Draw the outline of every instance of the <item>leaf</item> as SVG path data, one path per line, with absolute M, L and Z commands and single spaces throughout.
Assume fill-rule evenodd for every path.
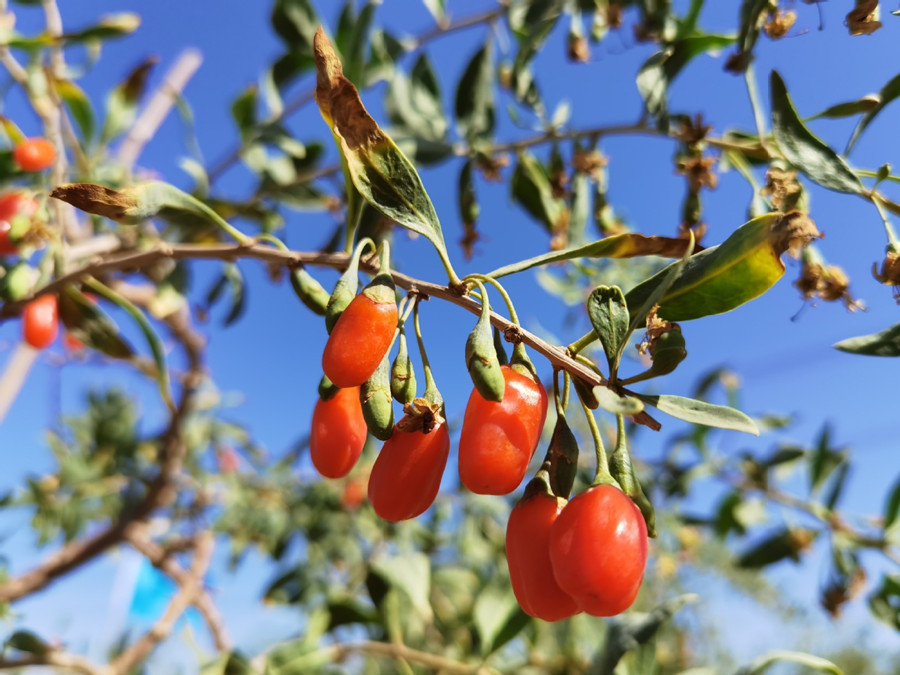
M 800 554 L 817 538 L 818 532 L 802 528 L 782 528 L 768 536 L 760 542 L 740 555 L 736 562 L 737 567 L 748 569 L 759 569 L 789 558 L 796 562 L 800 562 Z
M 805 120 L 807 122 L 819 118 L 823 118 L 837 119 L 870 112 L 879 106 L 880 100 L 879 95 L 868 95 L 853 101 L 849 101 L 833 105 Z
M 848 155 L 863 132 L 879 113 L 890 103 L 900 96 L 900 73 L 885 84 L 876 96 L 876 105 L 866 112 L 863 118 L 860 119 L 849 140 L 844 154 Z M 871 101 L 873 97 L 869 97 L 860 100 L 867 100 Z
M 694 603 L 699 599 L 697 595 L 687 594 L 670 599 L 649 613 L 629 613 L 609 620 L 609 629 L 603 649 L 589 671 L 598 675 L 612 675 L 624 655 L 642 645 L 649 643 L 669 619 L 684 605 Z
M 900 631 L 900 575 L 894 574 L 886 574 L 882 579 L 880 587 L 869 597 L 869 607 L 875 618 Z
M 623 293 L 617 286 L 599 286 L 592 291 L 587 301 L 587 312 L 591 323 L 605 353 L 611 373 L 616 370 L 621 352 L 629 335 L 630 317 Z
M 232 102 L 231 109 L 232 116 L 238 128 L 242 140 L 245 144 L 252 137 L 254 128 L 257 122 L 256 111 L 258 100 L 258 89 L 256 85 L 250 85 Z
M 446 17 L 446 0 L 423 0 L 425 5 L 433 16 L 438 24 L 439 25 L 443 25 Z
M 419 57 L 408 78 L 403 72 L 397 72 L 392 79 L 385 98 L 385 109 L 392 123 L 406 130 L 416 137 L 432 141 L 441 141 L 446 137 L 448 125 L 444 112 L 438 81 L 425 53 Z
M 864 355 L 893 357 L 900 356 L 900 323 L 878 333 L 845 339 L 833 345 L 837 349 L 850 353 Z
M 11 634 L 4 642 L 4 648 L 34 654 L 41 657 L 51 651 L 51 646 L 35 634 L 29 631 L 24 630 L 20 630 Z
M 514 596 L 506 589 L 501 590 L 495 586 L 490 586 L 478 593 L 473 610 L 472 620 L 479 637 L 482 655 L 486 656 L 490 653 L 497 638 L 508 623 L 520 610 Z
M 830 428 L 827 423 L 822 429 L 815 447 L 810 456 L 810 492 L 814 493 L 821 487 L 831 474 L 841 463 L 844 459 L 845 453 L 834 450 L 830 446 Z
M 368 203 L 393 221 L 425 237 L 435 246 L 453 282 L 457 281 L 451 267 L 438 218 L 433 205 L 414 167 L 365 109 L 355 87 L 342 73 L 342 65 L 322 29 L 316 33 L 315 46 L 317 77 L 316 98 L 323 116 L 332 128 L 353 185 Z
M 425 620 L 430 621 L 433 614 L 429 599 L 431 584 L 431 564 L 429 559 L 426 555 L 417 552 L 395 557 L 380 557 L 372 562 L 372 569 L 384 578 L 392 586 L 400 590 L 407 595 L 415 608 Z
M 59 80 L 55 82 L 56 91 L 68 108 L 72 116 L 80 128 L 85 145 L 90 144 L 95 132 L 95 121 L 93 109 L 90 100 L 82 89 L 71 80 Z
M 158 57 L 152 56 L 146 58 L 132 70 L 124 81 L 110 93 L 106 106 L 106 113 L 100 137 L 101 143 L 107 143 L 131 126 L 136 117 L 137 107 L 146 87 L 147 80 L 153 68 L 158 62 Z
M 658 316 L 673 321 L 682 321 L 730 311 L 764 293 L 783 275 L 785 268 L 779 256 L 799 241 L 804 243 L 818 234 L 812 221 L 798 212 L 788 214 L 770 213 L 747 222 L 736 230 L 720 245 L 708 248 L 691 256 L 685 263 L 680 275 L 659 301 Z M 649 296 L 666 280 L 671 265 L 629 291 L 626 297 L 630 311 L 643 306 Z
M 218 299 L 226 287 L 230 288 L 231 298 L 231 305 L 228 313 L 222 322 L 225 327 L 230 326 L 243 315 L 246 305 L 246 292 L 243 276 L 238 266 L 232 263 L 226 263 L 222 274 L 206 295 L 206 307 L 210 308 Z
M 517 202 L 552 235 L 567 228 L 569 214 L 564 200 L 554 196 L 550 178 L 544 166 L 531 153 L 523 152 L 519 156 L 510 184 L 512 199 Z
M 592 392 L 599 406 L 611 413 L 619 415 L 634 415 L 640 412 L 644 409 L 644 405 L 640 397 L 630 396 L 621 396 L 607 386 L 599 385 L 593 388 Z
M 826 188 L 845 193 L 862 194 L 866 192 L 866 188 L 844 159 L 809 131 L 798 115 L 792 103 L 783 80 L 777 71 L 773 70 L 770 77 L 770 94 L 772 109 L 773 134 L 778 145 L 787 160 L 795 167 L 807 175 L 810 179 Z
M 495 105 L 493 83 L 494 72 L 492 44 L 488 41 L 474 56 L 469 63 L 457 87 L 455 102 L 455 111 L 460 134 L 471 142 L 475 140 L 488 138 L 493 134 L 495 123 Z
M 82 293 L 73 285 L 67 285 L 59 295 L 59 316 L 69 334 L 87 346 L 116 359 L 127 359 L 134 355 L 133 349 L 128 342 L 121 337 L 118 326 L 98 305 Z
M 638 89 L 651 116 L 658 117 L 666 112 L 668 88 L 687 63 L 696 56 L 705 52 L 716 51 L 733 44 L 735 40 L 734 36 L 716 35 L 694 35 L 680 39 L 673 44 L 654 54 L 641 67 L 636 80 Z
M 141 21 L 139 14 L 131 12 L 123 12 L 119 13 L 103 16 L 98 23 L 80 31 L 63 36 L 68 43 L 76 43 L 90 41 L 100 41 L 121 38 L 134 33 L 140 25 Z
M 695 239 L 692 231 L 680 261 L 670 265 L 666 268 L 665 273 L 645 300 L 636 313 L 631 312 L 631 321 L 628 331 L 633 332 L 645 326 L 647 317 L 677 280 L 694 250 Z
M 826 493 L 823 499 L 823 503 L 829 511 L 833 511 L 843 493 L 850 467 L 849 463 L 844 460 L 838 467 L 832 479 L 830 488 Z
M 897 521 L 898 515 L 900 515 L 900 478 L 894 484 L 889 493 L 884 510 L 884 529 L 887 529 Z
M 759 436 L 759 432 L 753 420 L 742 412 L 730 407 L 712 404 L 698 400 L 679 396 L 667 395 L 647 395 L 628 392 L 642 401 L 676 418 L 696 424 L 731 430 L 741 431 Z
M 774 650 L 759 657 L 749 664 L 739 669 L 735 675 L 762 675 L 774 664 L 787 662 L 799 664 L 815 670 L 833 675 L 844 675 L 843 671 L 835 664 L 823 658 L 806 653 L 791 651 Z
M 554 251 L 498 268 L 487 275 L 494 278 L 498 278 L 530 269 L 542 265 L 581 258 L 626 258 L 651 255 L 671 257 L 682 257 L 690 242 L 684 239 L 626 233 L 604 238 L 583 246 Z M 633 309 L 633 305 L 629 304 L 629 309 Z

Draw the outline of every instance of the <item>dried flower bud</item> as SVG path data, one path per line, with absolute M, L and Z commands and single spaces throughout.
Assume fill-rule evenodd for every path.
M 797 17 L 795 10 L 778 10 L 770 13 L 766 22 L 763 26 L 763 30 L 770 39 L 776 40 L 784 37 L 793 26 Z

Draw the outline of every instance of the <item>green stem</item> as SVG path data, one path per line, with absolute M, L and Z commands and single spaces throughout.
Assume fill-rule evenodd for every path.
M 555 369 L 553 373 L 553 394 L 556 411 L 558 416 L 563 416 L 565 408 L 562 404 L 560 396 L 560 390 L 558 381 L 559 375 L 559 370 Z
M 268 242 L 272 244 L 279 250 L 286 252 L 290 252 L 290 249 L 277 237 L 269 233 L 262 233 L 255 237 L 257 241 L 264 241 Z
M 607 484 L 616 485 L 617 483 L 610 473 L 608 465 L 608 460 L 601 433 L 597 424 L 593 411 L 582 402 L 582 408 L 586 417 L 594 443 L 597 467 L 592 486 Z
M 598 339 L 597 333 L 592 328 L 592 330 L 574 342 L 567 347 L 568 351 L 574 356 Z
M 426 350 L 420 327 L 419 316 L 419 303 L 417 298 L 414 305 L 413 316 L 414 327 L 424 372 L 426 385 L 423 397 L 431 403 L 443 404 L 443 399 L 436 385 Z
M 897 236 L 889 219 L 887 214 L 880 201 L 878 193 L 873 192 L 871 196 L 871 201 L 878 211 L 882 221 L 889 244 L 895 246 L 900 245 L 898 241 Z
M 877 179 L 882 178 L 878 171 L 874 171 L 861 169 L 854 169 L 854 172 L 860 177 Z M 884 177 L 882 180 L 900 183 L 900 176 L 896 175 L 889 175 Z
M 568 408 L 569 402 L 570 385 L 571 377 L 568 371 L 563 371 L 563 382 L 562 401 L 562 405 L 564 411 Z
M 519 324 L 518 317 L 511 298 L 505 289 L 499 281 L 486 275 L 480 274 L 470 274 L 463 278 L 460 283 L 469 283 L 477 280 L 486 283 L 492 284 L 500 294 L 506 304 L 510 318 L 511 323 Z

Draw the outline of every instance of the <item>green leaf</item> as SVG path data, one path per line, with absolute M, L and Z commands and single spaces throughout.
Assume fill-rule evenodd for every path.
M 800 562 L 800 554 L 817 538 L 818 532 L 802 528 L 782 528 L 768 536 L 760 542 L 740 555 L 736 561 L 736 565 L 741 568 L 752 569 L 762 568 L 789 558 L 796 562 Z
M 853 101 L 849 101 L 833 105 L 805 120 L 807 122 L 815 119 L 822 118 L 838 119 L 870 112 L 879 106 L 880 98 L 876 95 L 868 95 Z
M 849 463 L 844 460 L 838 467 L 832 478 L 830 487 L 824 495 L 823 502 L 826 507 L 829 511 L 833 511 L 843 493 L 850 467 Z
M 365 71 L 365 57 L 375 11 L 378 3 L 370 1 L 365 4 L 359 14 L 355 14 L 355 0 L 348 0 L 339 18 L 337 30 L 335 34 L 335 45 L 340 53 L 344 66 L 344 73 L 351 82 L 362 85 Z
M 308 57 L 308 67 L 313 67 L 312 53 L 314 34 L 321 23 L 310 0 L 276 0 L 271 15 L 271 22 L 275 31 L 288 46 L 291 50 Z
M 392 123 L 419 138 L 431 141 L 441 141 L 446 137 L 448 125 L 444 112 L 438 81 L 425 53 L 419 57 L 408 78 L 402 71 L 395 73 L 388 88 L 385 100 L 385 109 Z
M 209 290 L 206 297 L 206 308 L 211 307 L 218 299 L 226 287 L 230 290 L 231 298 L 231 305 L 228 313 L 222 322 L 225 327 L 230 326 L 242 316 L 246 307 L 246 291 L 243 276 L 238 266 L 232 263 L 225 263 L 222 274 Z
M 446 0 L 423 0 L 425 5 L 429 11 L 434 17 L 436 21 L 439 25 L 442 25 L 446 17 Z
M 883 86 L 880 91 L 874 98 L 876 103 L 871 109 L 867 110 L 863 118 L 860 119 L 849 140 L 844 154 L 848 155 L 863 132 L 874 119 L 887 105 L 900 96 L 900 73 Z M 873 97 L 864 97 L 862 100 L 872 101 Z
M 489 586 L 478 594 L 473 610 L 473 624 L 478 634 L 483 656 L 487 656 L 491 651 L 496 640 L 511 619 L 515 617 L 519 609 L 514 596 L 506 589 L 501 589 L 495 586 Z
M 900 479 L 898 479 L 890 490 L 884 509 L 884 529 L 886 530 L 897 521 L 898 515 L 900 515 Z
M 856 194 L 864 194 L 866 188 L 844 159 L 809 131 L 798 115 L 792 103 L 783 80 L 777 71 L 773 70 L 770 77 L 770 93 L 772 109 L 773 132 L 776 142 L 788 161 L 796 168 L 804 173 L 812 180 L 826 188 L 841 192 Z
M 582 258 L 626 258 L 651 255 L 682 258 L 689 244 L 687 240 L 664 237 L 625 233 L 604 238 L 585 245 L 551 252 L 504 266 L 491 272 L 487 276 L 498 278 L 551 263 Z M 635 306 L 629 303 L 629 309 L 633 310 Z
M 252 675 L 256 672 L 247 659 L 239 652 L 236 651 L 223 654 L 211 662 L 203 665 L 200 671 L 200 675 Z
M 137 107 L 146 87 L 147 80 L 153 68 L 158 62 L 158 57 L 148 57 L 132 70 L 124 81 L 110 93 L 106 107 L 106 114 L 100 137 L 101 143 L 107 143 L 129 128 L 136 118 Z
M 83 294 L 73 285 L 67 285 L 59 295 L 59 316 L 68 333 L 89 347 L 116 359 L 127 359 L 135 354 L 129 343 L 121 337 L 118 326 L 98 305 Z
M 317 87 L 317 101 L 323 116 L 332 128 L 353 185 L 368 203 L 393 221 L 425 237 L 434 245 L 453 283 L 459 282 L 450 263 L 440 224 L 433 205 L 413 165 L 367 112 L 356 89 L 348 79 L 343 76 L 341 63 L 324 33 L 320 31 L 316 35 Z
M 487 138 L 493 134 L 495 123 L 495 106 L 493 82 L 494 72 L 492 43 L 487 42 L 474 56 L 469 63 L 458 85 L 455 100 L 455 111 L 460 134 L 470 141 Z
M 894 574 L 886 574 L 882 579 L 880 586 L 869 598 L 869 607 L 875 618 L 900 631 L 900 575 Z
M 140 25 L 141 21 L 139 14 L 128 12 L 122 12 L 101 17 L 100 21 L 95 25 L 63 37 L 68 43 L 76 43 L 90 41 L 100 41 L 125 37 L 135 32 Z
M 893 357 L 900 356 L 900 323 L 878 333 L 845 339 L 833 345 L 837 349 L 850 353 L 864 355 Z
M 629 335 L 630 317 L 623 293 L 617 286 L 599 286 L 592 291 L 587 301 L 587 312 L 591 323 L 600 341 L 608 362 L 611 373 L 616 370 L 622 349 Z
M 685 265 L 694 251 L 695 240 L 692 232 L 690 238 L 684 251 L 680 261 L 670 265 L 665 269 L 659 281 L 636 312 L 631 311 L 631 321 L 628 331 L 633 332 L 645 326 L 647 317 L 673 285 L 679 277 Z
M 55 85 L 57 93 L 66 105 L 81 131 L 85 145 L 90 144 L 95 132 L 95 121 L 93 109 L 90 100 L 82 89 L 71 80 L 58 80 Z
M 29 631 L 24 630 L 20 630 L 11 634 L 4 642 L 4 648 L 34 654 L 40 656 L 44 655 L 51 651 L 51 646 L 35 634 Z
M 799 664 L 820 672 L 829 673 L 833 675 L 844 675 L 843 671 L 835 664 L 823 658 L 806 653 L 791 651 L 774 650 L 759 657 L 749 664 L 739 669 L 735 675 L 762 675 L 774 664 L 787 662 Z
M 597 385 L 592 391 L 594 398 L 600 407 L 614 414 L 621 415 L 633 415 L 641 412 L 644 408 L 644 404 L 640 397 L 631 396 L 621 396 L 607 386 L 601 385 Z
M 831 448 L 830 439 L 830 427 L 826 423 L 820 434 L 816 446 L 810 456 L 810 493 L 815 493 L 824 483 L 845 458 L 845 453 Z
M 518 203 L 550 233 L 554 234 L 566 228 L 568 223 L 568 210 L 564 200 L 553 195 L 553 189 L 546 168 L 531 153 L 523 152 L 519 156 L 510 184 L 512 197 Z
M 406 594 L 416 609 L 424 619 L 430 621 L 433 614 L 429 599 L 431 587 L 431 563 L 428 557 L 421 553 L 416 552 L 398 556 L 377 558 L 372 563 L 372 569 L 384 578 L 390 585 Z
M 730 407 L 712 404 L 698 400 L 679 396 L 667 395 L 649 395 L 629 393 L 642 401 L 676 418 L 696 424 L 731 430 L 741 431 L 759 436 L 759 432 L 753 420 L 742 412 Z
M 618 672 L 616 667 L 625 655 L 639 646 L 649 643 L 669 619 L 683 606 L 698 601 L 698 595 L 686 594 L 671 599 L 648 613 L 631 612 L 609 620 L 609 629 L 602 652 L 597 657 L 589 672 L 599 675 L 613 675 L 614 672 Z
M 699 54 L 717 51 L 734 43 L 736 39 L 732 36 L 718 35 L 695 35 L 681 39 L 650 57 L 641 68 L 637 76 L 637 87 L 651 116 L 658 117 L 666 112 L 668 88 L 689 61 Z
M 779 256 L 790 246 L 790 241 L 784 239 L 795 219 L 789 214 L 770 213 L 747 222 L 736 230 L 720 245 L 708 248 L 688 258 L 677 279 L 659 300 L 658 316 L 673 321 L 682 321 L 730 311 L 766 292 L 783 275 L 785 268 Z M 658 287 L 668 280 L 669 266 L 629 291 L 626 296 L 629 308 L 632 312 L 643 305 Z
M 250 85 L 232 102 L 231 109 L 231 113 L 234 120 L 237 125 L 242 141 L 246 143 L 253 136 L 253 130 L 257 122 L 256 112 L 258 99 L 258 89 L 256 85 Z

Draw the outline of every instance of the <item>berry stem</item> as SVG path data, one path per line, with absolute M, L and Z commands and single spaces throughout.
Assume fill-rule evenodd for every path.
M 585 405 L 582 400 L 581 404 L 587 420 L 595 447 L 595 452 L 597 463 L 597 467 L 592 485 L 594 486 L 606 484 L 618 485 L 609 470 L 607 455 L 602 438 L 601 433 L 592 410 Z
M 419 300 L 418 297 L 414 300 L 413 319 L 415 332 L 422 362 L 426 385 L 423 397 L 431 403 L 443 404 L 443 398 L 436 385 L 426 350 L 420 327 L 419 316 Z

